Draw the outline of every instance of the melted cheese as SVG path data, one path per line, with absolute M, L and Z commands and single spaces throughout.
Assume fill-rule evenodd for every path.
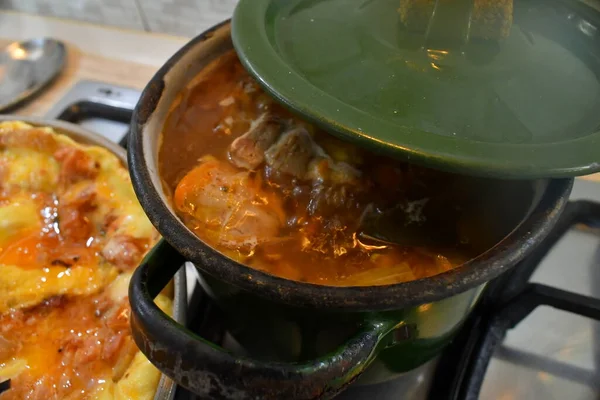
M 5 313 L 12 309 L 34 306 L 51 297 L 61 295 L 89 295 L 100 291 L 117 277 L 118 271 L 115 267 L 105 266 L 97 268 L 83 267 L 66 268 L 62 267 L 48 267 L 41 269 L 33 269 L 29 270 L 9 265 L 1 265 L 0 272 L 0 313 Z
M 122 273 L 113 281 L 107 289 L 111 298 L 116 302 L 119 302 L 123 300 L 128 296 L 128 292 L 129 284 L 132 274 L 130 273 Z
M 98 400 L 151 400 L 154 396 L 156 388 L 160 379 L 160 372 L 145 358 L 141 352 L 138 352 L 121 380 L 117 382 L 108 381 L 98 387 L 96 392 L 93 397 Z M 164 312 L 168 314 L 172 314 L 172 300 L 163 294 L 159 294 L 155 300 L 155 304 Z
M 9 203 L 4 206 L 0 205 L 0 252 L 13 240 L 31 232 L 38 231 L 41 227 L 41 222 L 38 210 L 38 205 L 30 197 L 24 196 L 15 196 Z
M 12 379 L 27 369 L 27 362 L 22 359 L 14 359 L 5 364 L 0 363 L 0 383 L 8 379 Z
M 48 192 L 52 191 L 58 182 L 59 168 L 58 162 L 50 154 L 46 154 L 26 149 L 17 148 L 5 151 L 0 159 L 0 162 L 6 163 L 9 167 L 4 178 L 4 183 L 10 185 L 19 187 L 25 189 Z
M 126 234 L 136 238 L 140 238 L 153 237 L 155 230 L 145 214 L 135 195 L 133 188 L 129 182 L 129 177 L 127 172 L 122 166 L 118 158 L 105 150 L 101 148 L 92 148 L 87 152 L 100 162 L 101 166 L 101 170 L 96 180 L 98 188 L 98 193 L 101 198 L 99 201 L 100 205 L 98 212 L 99 214 L 106 213 L 106 208 L 119 209 L 119 221 L 117 231 L 118 234 Z

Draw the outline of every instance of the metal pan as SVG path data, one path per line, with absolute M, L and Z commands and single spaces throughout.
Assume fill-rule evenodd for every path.
M 127 165 L 127 158 L 126 151 L 117 144 L 99 135 L 89 131 L 71 123 L 60 121 L 29 117 L 23 117 L 12 115 L 1 115 L 0 122 L 7 121 L 21 121 L 34 126 L 38 126 L 51 127 L 57 132 L 65 135 L 80 143 L 90 145 L 100 146 L 106 148 L 118 156 L 125 166 Z M 185 268 L 181 267 L 174 277 L 173 317 L 179 324 L 186 324 L 186 314 L 187 298 Z M 154 400 L 173 400 L 175 393 L 176 385 L 171 379 L 164 375 L 162 375 L 155 395 Z

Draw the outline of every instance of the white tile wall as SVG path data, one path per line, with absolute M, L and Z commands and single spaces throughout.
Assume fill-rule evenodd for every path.
M 238 0 L 0 0 L 0 9 L 10 9 L 34 14 L 69 18 L 131 29 L 152 31 L 188 37 L 194 36 L 211 26 L 230 17 L 236 5 Z
M 237 3 L 237 0 L 148 0 L 144 1 L 140 0 L 141 11 L 151 31 L 161 32 L 190 37 L 198 34 L 215 24 L 224 20 L 230 18 Z

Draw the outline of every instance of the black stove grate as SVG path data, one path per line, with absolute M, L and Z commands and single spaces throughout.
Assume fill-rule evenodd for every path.
M 133 110 L 130 108 L 121 107 L 85 100 L 72 104 L 58 115 L 57 119 L 77 124 L 89 118 L 95 118 L 127 124 L 129 124 L 132 118 Z M 119 142 L 119 145 L 126 149 L 129 135 L 129 129 Z
M 459 334 L 440 359 L 429 394 L 429 399 L 468 400 L 477 400 L 484 381 L 488 366 L 496 349 L 503 341 L 508 331 L 516 326 L 522 321 L 536 308 L 544 305 L 600 321 L 600 299 L 582 295 L 540 284 L 530 283 L 529 280 L 539 264 L 558 241 L 569 229 L 578 224 L 583 224 L 591 228 L 600 228 L 600 203 L 582 200 L 569 203 L 552 231 L 540 246 L 516 267 L 490 284 L 477 308 L 469 318 Z

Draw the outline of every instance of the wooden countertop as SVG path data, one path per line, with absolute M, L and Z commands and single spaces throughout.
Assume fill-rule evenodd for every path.
M 142 90 L 156 71 L 156 67 L 125 61 L 107 58 L 89 53 L 85 53 L 73 46 L 67 43 L 67 59 L 64 69 L 56 79 L 41 92 L 29 101 L 12 111 L 18 115 L 43 117 L 56 101 L 58 101 L 78 80 L 89 79 Z M 0 46 L 6 46 L 10 40 L 0 40 Z

